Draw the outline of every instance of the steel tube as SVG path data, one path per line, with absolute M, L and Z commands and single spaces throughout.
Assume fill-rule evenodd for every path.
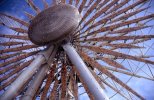
M 32 100 L 34 97 L 36 93 L 44 78 L 49 69 L 49 67 L 46 63 L 46 65 L 42 66 L 39 70 L 35 76 L 33 80 L 30 84 L 27 90 L 21 100 Z
M 33 75 L 36 71 L 37 70 L 38 70 L 42 63 L 45 62 L 46 59 L 49 59 L 45 57 L 49 57 L 53 51 L 54 47 L 52 45 L 48 50 L 44 51 L 38 55 L 32 63 L 22 72 L 19 76 L 8 88 L 5 92 L 1 95 L 0 100 L 9 100 L 13 99 L 16 95 L 17 96 L 20 90 L 24 85 Z
M 50 66 L 53 61 L 53 59 L 57 51 L 57 47 L 56 46 L 48 60 L 48 64 L 45 65 L 41 67 L 35 76 L 33 81 L 31 83 L 27 90 L 22 98 L 22 100 L 32 100 L 36 93 L 44 78 L 47 72 L 48 72 L 50 68 L 49 64 Z
M 100 85 L 98 83 L 89 70 L 81 58 L 78 54 L 73 46 L 72 47 L 70 43 L 66 43 L 68 44 L 64 44 L 63 47 L 63 48 L 69 57 L 72 62 L 75 66 L 74 66 L 75 68 L 79 73 L 81 77 L 86 84 L 89 90 L 94 96 L 95 100 L 109 100 L 107 96 L 104 92 Z

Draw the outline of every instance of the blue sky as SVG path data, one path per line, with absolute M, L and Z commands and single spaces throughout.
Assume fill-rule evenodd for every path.
M 27 9 L 28 5 L 26 4 L 25 0 L 0 0 L 0 12 L 3 12 L 8 13 L 14 16 L 18 17 L 22 19 L 27 20 L 27 16 L 26 18 L 23 12 L 25 10 L 29 12 L 34 13 L 31 9 Z M 128 83 L 128 85 L 130 85 L 132 87 L 138 92 L 142 95 L 148 99 L 146 100 L 154 100 L 154 82 L 142 79 L 140 79 L 132 78 L 131 82 Z M 40 4 L 41 0 L 35 0 L 35 4 L 38 4 L 41 8 L 41 9 L 44 7 L 42 6 L 44 5 Z M 126 78 L 126 81 L 129 77 L 125 75 L 119 74 L 121 79 L 124 79 L 124 82 Z M 79 99 L 81 99 L 82 100 L 86 100 L 87 98 L 88 100 L 87 95 L 83 95 L 83 97 Z M 119 96 L 118 96 L 114 98 L 112 99 L 114 100 L 119 100 Z M 151 12 L 154 12 L 154 6 L 151 7 Z M 110 95 L 110 90 L 109 91 L 108 89 L 107 94 Z M 50 3 L 51 0 L 46 0 Z M 153 3 L 154 5 L 154 0 L 153 1 L 152 5 Z M 1 26 L 0 29 L 2 29 Z M 154 33 L 154 30 L 152 30 L 153 31 Z M 83 91 L 82 89 L 81 91 Z

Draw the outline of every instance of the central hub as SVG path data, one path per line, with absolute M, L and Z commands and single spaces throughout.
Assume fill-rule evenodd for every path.
M 70 5 L 66 4 L 60 4 L 51 7 L 47 9 L 46 9 L 37 15 L 32 21 L 30 25 L 28 30 L 28 34 L 30 39 L 34 44 L 41 45 L 45 45 L 51 43 L 55 43 L 60 42 L 66 38 L 70 35 L 71 36 L 74 32 L 78 26 L 79 25 L 80 17 L 80 13 L 79 15 L 78 9 Z

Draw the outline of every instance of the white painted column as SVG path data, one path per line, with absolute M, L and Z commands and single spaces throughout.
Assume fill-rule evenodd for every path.
M 44 78 L 49 69 L 49 65 L 45 64 L 47 65 L 42 66 L 36 74 L 33 80 L 30 84 L 27 90 L 21 99 L 22 100 L 32 100 L 34 97 L 36 93 Z
M 8 88 L 0 97 L 0 100 L 10 100 L 16 98 L 14 97 L 18 95 L 20 90 L 23 86 L 33 75 L 36 71 L 40 68 L 41 64 L 50 58 L 50 57 L 51 54 L 55 56 L 55 54 L 52 54 L 55 49 L 54 46 L 50 46 L 52 47 L 48 48 L 48 50 L 46 50 L 38 54 L 32 63 L 22 72 L 19 76 Z M 52 59 L 53 57 L 53 56 L 51 57 Z M 57 48 L 56 49 L 57 51 Z
M 86 84 L 89 90 L 94 96 L 95 100 L 109 100 L 107 96 L 104 92 L 103 90 L 96 80 L 87 67 L 81 58 L 78 54 L 73 46 L 72 47 L 70 43 L 66 43 L 68 44 L 65 44 L 64 43 L 63 48 L 69 57 L 72 62 L 75 66 L 74 66 L 75 68 L 79 73 L 81 77 Z

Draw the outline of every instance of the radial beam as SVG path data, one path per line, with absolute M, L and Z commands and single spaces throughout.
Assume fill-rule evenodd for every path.
M 49 58 L 54 58 L 54 57 L 56 53 L 55 51 L 57 51 L 57 48 L 53 46 L 51 46 L 51 47 L 44 51 L 38 54 L 38 55 L 35 59 L 26 69 L 27 70 L 24 70 L 21 74 L 10 86 L 11 87 L 7 87 L 9 88 L 0 96 L 0 100 L 11 100 L 17 96 L 26 82 L 31 78 L 36 71 L 37 70 L 38 70 L 42 63 L 45 63 L 43 62 L 50 60 L 48 59 L 52 60 Z
M 79 73 L 81 77 L 86 84 L 89 90 L 94 96 L 96 100 L 109 100 L 108 98 L 99 84 L 89 70 L 83 61 L 78 54 L 73 46 L 72 47 L 70 43 L 66 43 L 68 44 L 64 44 L 63 47 L 63 48 L 69 57 L 72 62 L 75 66 L 75 68 Z

